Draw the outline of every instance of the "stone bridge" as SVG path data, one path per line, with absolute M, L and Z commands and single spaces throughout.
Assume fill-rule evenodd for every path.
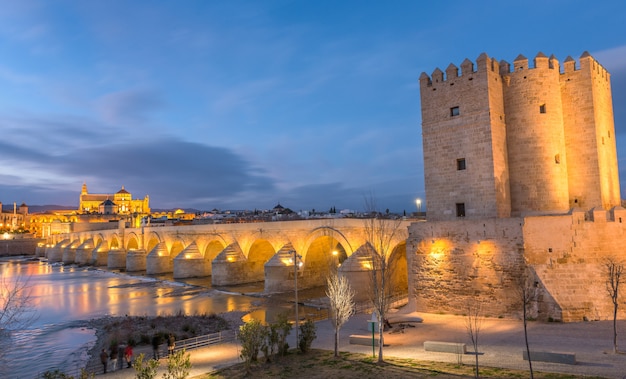
M 172 273 L 174 278 L 211 277 L 212 286 L 223 286 L 265 281 L 265 292 L 285 291 L 294 288 L 294 277 L 297 273 L 298 287 L 307 288 L 325 284 L 326 275 L 336 268 L 350 279 L 354 288 L 363 288 L 369 276 L 371 261 L 367 256 L 367 246 L 366 219 L 317 219 L 279 222 L 174 226 L 127 228 L 122 221 L 117 229 L 88 231 L 54 235 L 50 237 L 45 247 L 39 250 L 40 255 L 45 255 L 50 262 L 101 266 L 133 272 L 145 272 L 149 275 Z M 406 242 L 410 221 L 401 221 L 397 236 L 391 241 L 390 260 L 394 262 L 397 285 L 406 290 L 408 286 L 406 251 Z M 297 256 L 298 268 L 293 262 Z

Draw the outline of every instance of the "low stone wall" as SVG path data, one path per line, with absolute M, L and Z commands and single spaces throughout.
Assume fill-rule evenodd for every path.
M 46 241 L 43 239 L 27 238 L 17 238 L 13 239 L 0 239 L 0 257 L 7 256 L 30 255 L 35 255 L 37 247 L 39 243 L 43 243 Z

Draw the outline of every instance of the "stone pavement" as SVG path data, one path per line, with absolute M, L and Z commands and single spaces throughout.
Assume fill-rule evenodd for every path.
M 560 364 L 533 361 L 533 371 L 555 372 L 582 375 L 594 375 L 615 379 L 626 379 L 626 355 L 612 354 L 612 320 L 574 323 L 550 323 L 528 322 L 529 343 L 532 350 L 544 350 L 576 353 L 577 365 Z M 461 356 L 456 354 L 429 352 L 424 351 L 423 346 L 424 341 L 458 342 L 466 343 L 468 352 L 474 351 L 465 326 L 466 317 L 460 316 L 418 313 L 423 319 L 423 323 L 414 323 L 415 327 L 406 327 L 403 333 L 395 333 L 385 332 L 385 340 L 384 355 L 425 360 L 455 363 L 460 359 L 466 364 L 473 364 L 475 355 L 469 353 Z M 479 365 L 486 366 L 528 370 L 528 362 L 523 360 L 524 340 L 522 321 L 507 319 L 485 319 L 479 334 Z M 239 346 L 235 343 L 227 343 L 190 351 L 192 364 L 192 377 L 232 364 L 239 362 Z M 360 314 L 354 316 L 341 328 L 339 350 L 368 354 L 372 354 L 372 346 L 352 345 L 348 343 L 349 335 L 355 334 L 371 336 L 368 326 L 369 315 Z M 317 337 L 312 348 L 334 350 L 334 332 L 330 322 L 326 320 L 317 323 Z M 134 378 L 134 369 L 123 369 L 106 375 L 98 375 L 98 378 Z M 626 320 L 618 322 L 618 347 L 620 331 L 626 331 Z M 289 342 L 290 346 L 295 346 L 293 331 Z M 166 361 L 162 360 L 159 378 Z M 626 339 L 622 342 L 626 347 Z

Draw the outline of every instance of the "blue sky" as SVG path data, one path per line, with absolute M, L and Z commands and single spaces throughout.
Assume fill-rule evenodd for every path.
M 114 193 L 123 186 L 136 197 L 150 196 L 152 208 L 189 207 L 200 209 L 268 209 L 279 203 L 294 210 L 364 209 L 365 198 L 373 197 L 381 210 L 414 212 L 416 198 L 424 198 L 424 186 L 418 77 L 421 73 L 475 59 L 482 53 L 511 62 L 521 53 L 531 59 L 540 51 L 563 61 L 569 54 L 576 59 L 587 50 L 612 73 L 613 100 L 622 185 L 626 179 L 626 1 L 617 1 L 392 1 L 62 1 L 0 0 L 0 202 L 36 205 L 53 204 L 77 206 L 81 185 L 86 182 L 91 193 Z

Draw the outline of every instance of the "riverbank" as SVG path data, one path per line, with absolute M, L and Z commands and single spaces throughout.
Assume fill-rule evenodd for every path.
M 99 354 L 104 347 L 108 354 L 111 344 L 122 345 L 130 344 L 136 347 L 151 347 L 152 336 L 166 336 L 172 333 L 177 341 L 226 330 L 236 329 L 243 324 L 242 317 L 247 312 L 233 311 L 220 314 L 198 315 L 190 316 L 179 313 L 174 315 L 154 316 L 139 316 L 105 317 L 90 320 L 83 325 L 95 331 L 96 341 L 88 352 L 89 358 L 86 367 L 97 367 L 100 363 Z

